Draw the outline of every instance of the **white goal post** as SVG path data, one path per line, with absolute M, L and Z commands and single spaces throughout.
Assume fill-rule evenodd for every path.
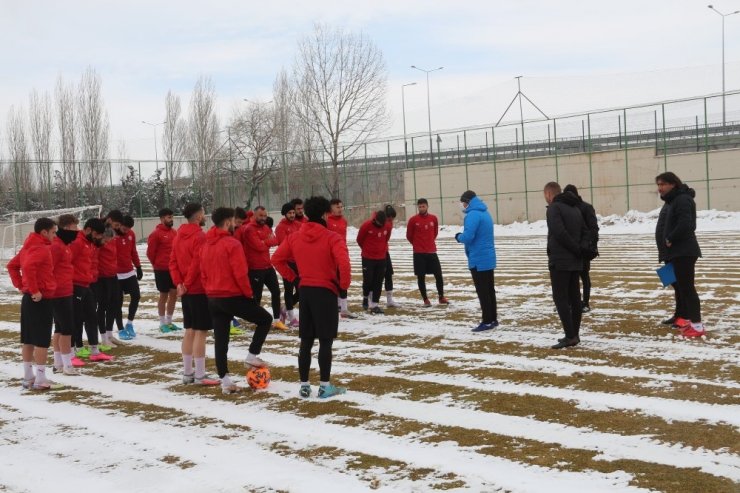
M 0 245 L 0 260 L 8 260 L 15 255 L 28 233 L 33 231 L 33 225 L 38 218 L 47 217 L 57 220 L 60 215 L 67 214 L 72 214 L 78 217 L 82 223 L 87 219 L 100 216 L 102 209 L 102 205 L 92 205 L 79 207 L 38 211 L 14 212 L 3 216 L 0 222 L 0 227 L 2 227 L 2 242 Z

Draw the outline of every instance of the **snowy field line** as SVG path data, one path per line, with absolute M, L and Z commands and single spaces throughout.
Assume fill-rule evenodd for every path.
M 342 320 L 335 352 L 333 377 L 350 389 L 346 395 L 328 402 L 297 399 L 295 333 L 270 333 L 262 354 L 273 367 L 273 382 L 267 391 L 223 397 L 217 390 L 179 386 L 179 337 L 158 334 L 154 283 L 146 263 L 136 341 L 121 349 L 115 363 L 88 367 L 82 376 L 57 378 L 73 387 L 56 394 L 21 393 L 17 388 L 19 373 L 17 337 L 18 295 L 8 288 L 7 276 L 2 277 L 0 303 L 0 445 L 13 459 L 0 466 L 0 490 L 33 491 L 53 483 L 34 475 L 28 463 L 91 477 L 90 484 L 111 491 L 144 491 L 155 480 L 162 491 L 317 491 L 359 491 L 375 488 L 390 491 L 427 491 L 438 488 L 472 491 L 734 491 L 740 484 L 740 404 L 740 226 L 698 234 L 704 255 L 697 265 L 697 286 L 709 331 L 706 339 L 686 341 L 659 322 L 672 310 L 673 294 L 657 284 L 655 244 L 647 226 L 651 215 L 621 219 L 603 231 L 600 256 L 592 265 L 592 312 L 584 316 L 581 346 L 558 352 L 547 349 L 561 333 L 551 299 L 541 224 L 497 228 L 497 293 L 501 326 L 492 332 L 472 334 L 480 313 L 462 248 L 451 238 L 460 228 L 444 227 L 439 249 L 450 307 L 421 308 L 408 245 L 398 228 L 390 245 L 395 269 L 395 296 L 402 306 L 382 316 L 363 315 L 357 320 Z M 233 370 L 240 374 L 251 331 L 234 339 L 230 353 Z M 350 241 L 354 277 L 349 304 L 357 312 L 360 304 L 359 251 Z M 46 446 L 23 447 L 37 427 L 62 426 Z M 740 215 L 722 216 L 705 216 L 733 224 Z M 629 221 L 636 221 L 631 234 L 609 234 L 629 227 Z M 426 278 L 431 299 L 436 300 L 434 281 Z M 213 370 L 212 347 L 208 344 L 208 369 Z M 72 480 L 60 490 L 75 489 Z M 98 458 L 111 458 L 103 467 Z

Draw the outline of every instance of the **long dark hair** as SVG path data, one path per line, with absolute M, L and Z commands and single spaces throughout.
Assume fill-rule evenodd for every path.
M 675 173 L 671 172 L 664 172 L 655 177 L 656 184 L 659 180 L 665 183 L 674 185 L 676 187 L 680 186 L 683 184 L 681 180 Z

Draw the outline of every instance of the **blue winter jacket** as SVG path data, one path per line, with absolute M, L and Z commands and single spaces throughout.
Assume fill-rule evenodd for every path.
M 496 269 L 496 255 L 494 243 L 494 227 L 492 218 L 485 203 L 479 197 L 475 196 L 464 211 L 465 215 L 463 232 L 456 237 L 457 241 L 465 245 L 465 252 L 468 258 L 468 267 L 480 271 Z

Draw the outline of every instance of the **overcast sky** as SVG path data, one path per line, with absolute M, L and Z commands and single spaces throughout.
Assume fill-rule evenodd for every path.
M 267 2 L 237 1 L 68 1 L 0 0 L 0 66 L 3 74 L 0 95 L 0 155 L 7 155 L 4 138 L 7 111 L 11 105 L 27 107 L 30 90 L 52 91 L 58 74 L 75 83 L 87 66 L 93 66 L 102 77 L 105 102 L 111 120 L 111 157 L 117 157 L 117 140 L 125 140 L 130 158 L 148 159 L 154 157 L 152 129 L 139 122 L 164 120 L 164 97 L 170 89 L 181 95 L 185 111 L 194 82 L 202 73 L 212 77 L 219 99 L 219 116 L 223 122 L 242 98 L 270 100 L 273 78 L 282 67 L 290 68 L 298 38 L 310 33 L 316 21 L 367 34 L 383 51 L 388 69 L 388 100 L 393 120 L 385 135 L 401 134 L 401 84 L 415 82 L 419 85 L 405 89 L 408 132 L 424 132 L 427 127 L 427 105 L 424 75 L 410 68 L 412 64 L 426 68 L 445 67 L 431 76 L 431 111 L 434 130 L 496 122 L 516 92 L 515 76 L 523 75 L 523 90 L 541 109 L 552 115 L 721 92 L 721 18 L 702 1 L 685 0 L 555 1 L 447 1 L 415 0 L 271 1 Z M 726 19 L 727 89 L 740 89 L 740 14 Z M 740 9 L 739 0 L 720 0 L 713 5 L 725 13 Z M 534 111 L 525 107 L 526 116 L 535 116 Z

